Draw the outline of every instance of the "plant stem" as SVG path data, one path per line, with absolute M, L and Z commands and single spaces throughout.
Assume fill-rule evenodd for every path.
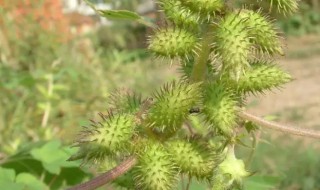
M 300 136 L 304 136 L 314 138 L 320 139 L 320 131 L 316 131 L 314 130 L 301 128 L 295 127 L 291 127 L 279 124 L 265 120 L 259 117 L 253 115 L 249 113 L 243 111 L 238 113 L 238 115 L 244 119 L 251 121 L 260 126 L 266 127 L 272 129 L 273 129 L 287 133 L 296 135 Z
M 209 26 L 205 26 L 207 27 L 204 30 L 204 32 L 202 41 L 199 54 L 197 58 L 196 59 L 195 64 L 193 67 L 192 73 L 191 76 L 191 80 L 194 82 L 202 82 L 205 75 L 207 67 L 207 62 L 209 58 L 210 52 L 210 47 L 212 39 L 212 35 L 209 31 Z
M 51 103 L 49 98 L 46 103 L 45 110 L 42 118 L 41 127 L 44 128 L 47 126 L 51 110 Z M 51 73 L 48 77 L 48 97 L 51 97 L 53 93 L 53 76 Z
M 261 131 L 256 132 L 258 133 L 252 133 L 252 148 L 250 152 L 249 156 L 246 162 L 246 166 L 249 166 L 251 163 L 253 159 L 255 151 L 257 148 L 259 141 L 261 133 Z
M 190 188 L 191 180 L 191 176 L 189 176 L 188 179 L 187 185 L 185 190 L 189 190 Z
M 126 160 L 111 170 L 100 175 L 95 178 L 94 178 L 87 182 L 75 186 L 68 189 L 69 190 L 92 190 L 102 186 L 112 181 L 123 174 L 129 170 L 137 163 L 137 159 L 135 157 L 131 157 Z

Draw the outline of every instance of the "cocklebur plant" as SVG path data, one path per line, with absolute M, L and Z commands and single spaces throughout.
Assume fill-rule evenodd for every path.
M 111 170 L 92 180 L 70 189 L 94 189 L 106 183 L 111 182 L 126 189 L 161 190 L 176 189 L 180 175 L 186 177 L 190 180 L 194 179 L 207 184 L 212 190 L 226 190 L 234 188 L 241 188 L 243 179 L 251 175 L 243 160 L 235 157 L 235 145 L 242 144 L 239 139 L 255 133 L 258 128 L 248 129 L 245 125 L 249 121 L 261 126 L 275 129 L 293 134 L 319 138 L 320 132 L 288 127 L 266 121 L 244 111 L 245 101 L 248 95 L 257 94 L 280 87 L 292 80 L 291 76 L 280 68 L 274 61 L 274 56 L 283 55 L 283 48 L 280 41 L 280 37 L 271 20 L 260 11 L 249 10 L 244 3 L 243 8 L 233 7 L 229 1 L 217 0 L 160 0 L 159 5 L 167 19 L 167 25 L 155 29 L 154 34 L 148 38 L 149 45 L 148 50 L 154 55 L 178 62 L 182 72 L 181 80 L 165 84 L 150 97 L 143 99 L 134 92 L 123 90 L 114 93 L 109 100 L 109 110 L 104 114 L 100 113 L 101 119 L 84 128 L 75 144 L 81 148 L 70 160 L 82 159 L 85 163 L 99 167 L 106 166 L 106 170 Z M 269 0 L 270 8 L 275 8 L 282 13 L 287 14 L 297 9 L 297 0 Z M 143 19 L 136 14 L 125 11 L 100 11 L 104 16 L 119 17 L 130 19 Z M 189 120 L 191 115 L 201 121 L 201 129 L 191 126 Z

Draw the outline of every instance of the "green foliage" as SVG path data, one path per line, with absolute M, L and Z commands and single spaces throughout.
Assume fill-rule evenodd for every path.
M 195 1 L 183 0 L 161 0 L 160 4 L 167 18 L 174 26 L 163 27 L 156 29 L 154 34 L 150 37 L 148 49 L 157 56 L 173 59 L 178 57 L 177 62 L 182 69 L 183 80 L 166 84 L 150 98 L 142 100 L 135 95 L 119 93 L 114 94 L 110 104 L 115 113 L 112 117 L 102 117 L 102 121 L 93 121 L 92 127 L 85 127 L 85 135 L 77 140 L 80 151 L 70 159 L 82 159 L 86 163 L 88 156 L 98 166 L 107 162 L 116 163 L 128 156 L 133 156 L 137 158 L 137 163 L 127 175 L 135 180 L 129 180 L 127 188 L 149 189 L 153 190 L 174 189 L 179 175 L 188 176 L 190 180 L 194 178 L 207 183 L 208 188 L 226 190 L 235 187 L 239 188 L 243 187 L 243 180 L 251 174 L 246 170 L 244 160 L 236 158 L 234 148 L 235 144 L 245 145 L 239 137 L 246 137 L 259 128 L 253 128 L 247 131 L 242 130 L 247 122 L 237 115 L 243 106 L 249 92 L 256 93 L 278 87 L 291 80 L 290 75 L 269 63 L 273 55 L 283 54 L 278 35 L 270 21 L 258 11 L 243 8 L 239 9 L 219 0 L 199 0 Z M 296 10 L 298 3 L 294 0 L 278 0 L 269 2 L 271 8 L 275 7 L 281 13 L 286 14 Z M 104 16 L 108 18 L 111 13 L 118 18 L 136 18 L 136 14 L 124 11 L 111 12 Z M 189 125 L 189 118 L 196 125 Z M 190 117 L 195 112 L 194 119 Z
M 320 16 L 319 11 L 310 6 L 304 2 L 300 2 L 302 3 L 299 6 L 299 12 L 287 18 L 280 19 L 278 22 L 278 25 L 281 30 L 288 35 L 297 36 L 301 36 L 307 34 L 311 34 L 313 33 L 318 34 L 320 31 Z
M 27 189 L 34 190 L 53 189 L 60 189 L 64 187 L 77 184 L 89 176 L 86 172 L 79 168 L 80 162 L 71 162 L 65 161 L 78 150 L 61 145 L 61 141 L 53 140 L 52 141 L 44 142 L 32 143 L 23 147 L 15 154 L 4 160 L 0 165 L 0 189 Z M 76 173 L 78 174 L 75 176 L 69 174 Z

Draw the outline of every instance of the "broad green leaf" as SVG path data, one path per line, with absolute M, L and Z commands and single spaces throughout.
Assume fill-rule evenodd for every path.
M 17 184 L 14 182 L 15 178 L 15 171 L 13 169 L 9 169 L 0 167 L 0 189 L 7 190 L 21 190 L 23 189 L 23 185 L 19 184 Z
M 116 19 L 133 20 L 138 20 L 143 18 L 137 14 L 137 13 L 126 10 L 99 10 L 100 15 L 106 18 L 111 19 Z
M 73 150 L 69 148 L 65 148 L 61 147 L 61 142 L 59 141 L 51 141 L 46 144 L 40 148 L 33 149 L 30 154 L 36 159 L 42 162 L 43 167 L 48 171 L 51 173 L 55 174 L 59 174 L 61 169 L 61 167 L 77 167 L 79 164 L 76 162 L 70 162 L 66 161 L 75 150 Z
M 90 173 L 90 175 L 86 173 L 81 169 L 78 167 L 70 167 L 66 168 L 62 168 L 61 171 L 58 176 L 49 173 L 45 175 L 45 177 L 44 181 L 48 184 L 50 183 L 51 184 L 50 187 L 51 190 L 60 190 L 62 185 L 64 184 L 68 186 L 73 186 L 82 182 L 91 176 L 92 177 Z M 52 179 L 55 178 L 55 179 L 52 183 Z
M 25 185 L 16 183 L 9 181 L 0 181 L 0 189 L 3 190 L 25 190 L 24 187 L 24 186 Z
M 192 179 L 190 183 L 189 188 L 191 190 L 205 190 L 207 189 L 207 185 L 203 183 L 201 183 L 194 179 Z M 186 185 L 190 182 L 187 181 L 190 181 L 186 178 L 185 177 L 182 181 L 181 179 L 178 185 L 177 189 L 183 189 L 182 187 L 184 187 L 185 189 Z
M 268 176 L 252 176 L 244 181 L 244 189 L 247 190 L 270 190 L 274 188 L 280 183 L 281 179 L 280 177 Z
M 24 186 L 24 190 L 44 190 L 49 189 L 42 181 L 38 179 L 34 176 L 28 173 L 21 173 L 17 176 L 16 181 L 16 183 L 25 185 Z
M 9 169 L 0 167 L 0 181 L 14 181 L 15 177 L 15 171 L 13 169 Z

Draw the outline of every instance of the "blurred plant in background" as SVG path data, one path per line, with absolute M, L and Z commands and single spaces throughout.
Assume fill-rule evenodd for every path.
M 296 14 L 285 17 L 280 14 L 274 10 L 270 13 L 273 18 L 277 18 L 277 24 L 280 29 L 287 35 L 297 36 L 301 36 L 307 34 L 318 34 L 320 31 L 320 0 L 300 0 L 299 3 L 299 10 Z M 271 10 L 269 4 L 265 0 L 260 2 L 261 7 L 256 7 L 257 10 L 263 7 L 262 11 L 267 13 Z M 253 4 L 257 0 L 241 0 L 238 2 L 245 2 Z
M 70 143 L 79 125 L 88 124 L 82 118 L 91 118 L 98 112 L 107 110 L 105 104 L 109 93 L 115 86 L 124 88 L 129 86 L 143 92 L 150 92 L 166 80 L 170 80 L 174 77 L 172 72 L 168 72 L 167 66 L 154 64 L 152 59 L 141 48 L 145 47 L 144 37 L 148 33 L 146 28 L 138 23 L 126 22 L 114 22 L 110 25 L 100 26 L 83 35 L 75 35 L 70 32 L 70 18 L 57 10 L 61 4 L 48 5 L 49 0 L 32 1 L 10 0 L 0 0 L 0 145 L 0 189 L 60 189 L 68 185 L 74 185 L 88 177 L 88 173 L 79 168 L 79 163 L 68 163 L 64 161 L 77 150 L 64 145 Z M 300 154 L 308 156 L 299 158 L 302 165 L 307 167 L 292 166 L 287 173 L 292 174 L 281 182 L 281 188 L 285 189 L 296 182 L 296 189 L 311 190 L 320 188 L 317 173 L 319 166 L 317 156 L 307 151 Z M 319 32 L 320 20 L 319 9 L 311 6 L 310 2 L 303 2 L 300 13 L 279 22 L 279 27 L 286 33 L 290 35 L 300 35 Z M 104 0 L 104 2 L 112 5 L 114 9 L 122 9 L 135 10 L 145 1 L 139 0 Z M 279 159 L 287 158 L 270 147 L 263 146 L 261 150 L 261 160 L 266 154 L 279 155 Z M 265 179 L 272 187 L 280 183 L 280 179 L 271 178 Z M 305 178 L 300 179 L 297 170 L 306 173 Z M 261 166 L 254 166 L 261 170 Z M 195 189 L 200 188 L 194 184 Z
M 17 0 L 11 1 L 5 0 L 0 2 L 1 6 L 0 45 L 0 165 L 0 176 L 7 176 L 0 179 L 0 189 L 45 189 L 49 187 L 53 189 L 60 189 L 66 185 L 77 184 L 87 176 L 79 167 L 79 163 L 70 164 L 65 161 L 75 150 L 60 144 L 70 143 L 80 124 L 83 118 L 89 118 L 99 111 L 105 110 L 105 102 L 109 92 L 115 85 L 123 87 L 134 86 L 137 90 L 149 91 L 149 87 L 156 83 L 162 83 L 164 79 L 155 75 L 158 69 L 167 70 L 163 66 L 152 64 L 145 52 L 134 48 L 139 46 L 134 44 L 143 43 L 136 39 L 137 34 L 142 35 L 140 31 L 141 26 L 137 26 L 138 30 L 136 34 L 127 35 L 129 25 L 120 26 L 116 24 L 111 27 L 106 26 L 83 35 L 74 35 L 69 32 L 69 20 L 67 16 L 48 8 L 48 3 L 57 1 L 21 1 Z M 75 179 L 75 173 L 79 177 Z M 61 9 L 60 4 L 57 9 Z M 64 139 L 62 141 L 54 139 Z

